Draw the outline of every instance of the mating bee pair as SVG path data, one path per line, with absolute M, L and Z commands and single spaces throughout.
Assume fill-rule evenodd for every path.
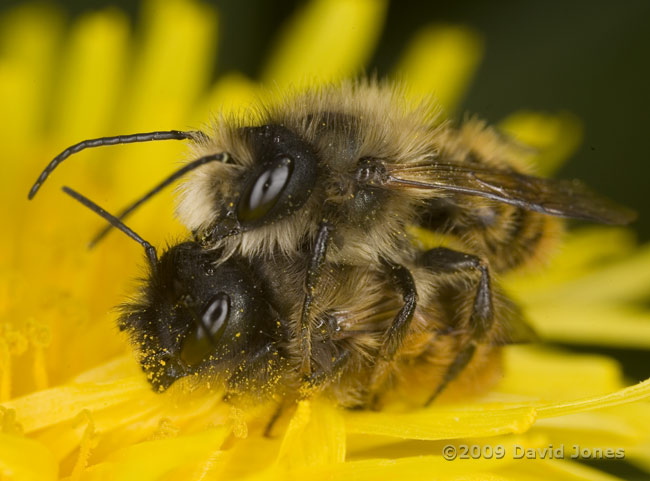
M 190 139 L 197 157 L 122 212 L 121 219 L 178 177 L 193 171 L 181 191 L 177 214 L 192 232 L 194 239 L 171 247 L 158 258 L 155 249 L 117 219 L 71 189 L 65 190 L 146 247 L 151 270 L 137 301 L 126 304 L 120 322 L 140 351 L 142 365 L 155 389 L 163 390 L 181 377 L 213 375 L 223 381 L 229 394 L 292 397 L 323 389 L 347 406 L 366 406 L 386 394 L 415 388 L 423 402 L 429 402 L 463 371 L 490 372 L 500 344 L 521 340 L 530 334 L 516 306 L 500 291 L 494 277 L 543 255 L 558 230 L 558 216 L 612 223 L 630 222 L 634 214 L 591 193 L 576 182 L 553 181 L 520 173 L 516 148 L 479 122 L 470 120 L 457 129 L 438 119 L 435 102 L 408 103 L 403 88 L 372 82 L 349 83 L 298 93 L 258 110 L 256 120 L 248 123 L 218 118 L 211 133 L 172 131 L 88 140 L 69 148 L 52 161 L 30 191 L 30 199 L 61 161 L 84 148 L 110 144 L 172 139 Z M 409 232 L 411 227 L 422 227 L 450 237 L 455 246 L 423 250 Z

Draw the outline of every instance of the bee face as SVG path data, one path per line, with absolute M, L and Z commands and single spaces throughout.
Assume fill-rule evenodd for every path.
M 278 319 L 267 298 L 246 262 L 229 259 L 216 266 L 217 256 L 193 242 L 185 242 L 172 247 L 163 254 L 144 286 L 140 302 L 124 305 L 124 313 L 120 321 L 121 327 L 130 332 L 135 341 L 143 346 L 143 366 L 158 389 L 165 389 L 178 378 L 210 369 L 231 370 L 246 360 L 251 354 L 278 340 Z
M 235 133 L 241 145 L 245 146 L 246 152 L 232 155 L 234 165 L 240 165 L 250 159 L 251 164 L 232 179 L 232 183 L 220 182 L 218 178 L 213 179 L 216 190 L 213 219 L 210 225 L 204 228 L 200 236 L 213 244 L 228 236 L 235 235 L 283 220 L 291 216 L 308 201 L 316 183 L 318 162 L 311 146 L 290 130 L 280 125 L 262 125 L 264 126 L 241 128 Z

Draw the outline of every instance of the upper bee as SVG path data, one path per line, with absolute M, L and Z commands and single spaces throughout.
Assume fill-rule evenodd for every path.
M 203 244 L 210 247 L 223 247 L 226 257 L 236 252 L 245 256 L 282 252 L 288 255 L 314 243 L 320 225 L 327 222 L 333 230 L 327 259 L 355 264 L 376 263 L 380 258 L 401 259 L 408 248 L 406 226 L 420 224 L 423 211 L 446 209 L 445 215 L 459 217 L 449 209 L 456 206 L 458 211 L 482 212 L 484 219 L 501 216 L 499 204 L 555 216 L 571 217 L 613 223 L 624 223 L 633 218 L 633 213 L 593 194 L 577 182 L 555 181 L 527 175 L 518 169 L 516 156 L 503 146 L 508 144 L 480 122 L 470 120 L 458 130 L 440 120 L 434 103 L 408 104 L 404 90 L 388 85 L 371 83 L 345 83 L 341 86 L 311 90 L 266 107 L 251 126 L 225 119 L 217 120 L 211 134 L 198 141 L 194 149 L 198 157 L 226 151 L 230 157 L 227 163 L 211 163 L 196 170 L 183 185 L 177 211 L 180 218 Z M 465 223 L 480 223 L 482 219 L 465 219 Z

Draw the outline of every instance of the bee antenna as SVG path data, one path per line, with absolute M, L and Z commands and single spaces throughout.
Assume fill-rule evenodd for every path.
M 120 212 L 116 217 L 121 220 L 127 217 L 143 204 L 163 189 L 187 173 L 209 162 L 218 161 L 227 163 L 230 157 L 229 154 L 224 152 L 224 153 L 213 154 L 205 156 L 188 163 L 174 172 L 150 190 Z M 93 248 L 110 232 L 114 225 L 110 223 L 98 233 L 89 243 L 89 248 Z
M 70 188 L 65 185 L 62 189 L 63 191 L 88 208 L 99 215 L 107 221 L 113 226 L 117 228 L 144 247 L 148 259 L 151 265 L 152 270 L 156 271 L 158 264 L 158 259 L 155 247 L 143 239 L 116 217 L 109 213 L 89 199 Z
M 172 130 L 170 131 L 159 131 L 144 133 L 106 137 L 85 140 L 67 148 L 52 160 L 41 173 L 29 192 L 28 197 L 31 200 L 36 194 L 49 175 L 68 157 L 85 149 L 103 146 L 153 141 L 170 140 L 202 140 L 207 138 L 206 134 L 200 131 L 184 131 Z

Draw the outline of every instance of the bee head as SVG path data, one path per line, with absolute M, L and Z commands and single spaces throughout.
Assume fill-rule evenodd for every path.
M 226 145 L 218 148 L 227 151 L 231 160 L 229 164 L 211 165 L 198 172 L 192 184 L 187 189 L 179 207 L 181 217 L 189 220 L 190 227 L 204 244 L 213 245 L 223 238 L 243 233 L 276 223 L 291 216 L 301 209 L 310 198 L 316 184 L 319 163 L 312 147 L 297 134 L 283 125 L 269 124 L 255 127 L 241 127 L 230 131 Z
M 154 247 L 116 218 L 79 193 L 65 186 L 65 192 L 101 216 L 144 247 L 151 271 L 142 285 L 140 298 L 122 306 L 122 315 L 119 322 L 120 329 L 128 332 L 140 351 L 142 367 L 155 389 L 163 391 L 179 378 L 212 370 L 230 377 L 236 369 L 257 353 L 279 341 L 280 321 L 252 270 L 252 263 L 232 257 L 220 262 L 220 252 L 216 250 L 205 250 L 197 242 L 184 242 L 170 247 L 159 258 Z
M 141 346 L 143 368 L 156 389 L 164 390 L 181 377 L 211 370 L 227 374 L 264 346 L 277 340 L 277 317 L 247 263 L 231 258 L 217 265 L 218 252 L 205 250 L 196 242 L 186 242 L 170 247 L 161 257 L 145 283 L 141 300 L 125 306 L 121 324 Z
M 308 113 L 299 121 L 292 124 L 281 119 L 261 126 L 230 128 L 223 126 L 219 131 L 215 144 L 201 154 L 211 150 L 228 152 L 230 163 L 215 163 L 202 167 L 186 185 L 178 207 L 178 215 L 194 233 L 197 240 L 205 246 L 218 246 L 223 239 L 241 235 L 268 236 L 268 244 L 285 242 L 294 246 L 302 241 L 299 237 L 327 216 L 336 223 L 339 216 L 342 223 L 359 225 L 370 213 L 379 211 L 386 196 L 380 184 L 385 180 L 385 169 L 380 160 L 361 156 L 358 147 L 358 120 L 349 115 L 322 112 L 317 115 Z

